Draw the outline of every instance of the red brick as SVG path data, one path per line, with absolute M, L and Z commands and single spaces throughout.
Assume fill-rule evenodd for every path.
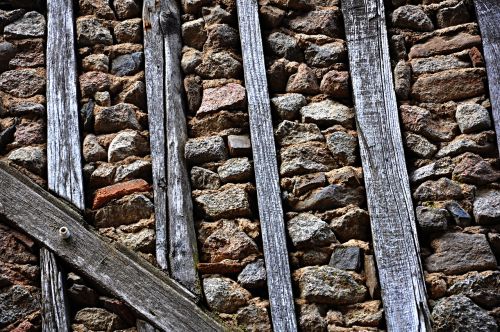
M 126 181 L 128 182 L 119 183 L 106 187 L 97 190 L 94 197 L 92 209 L 96 209 L 101 207 L 113 199 L 120 198 L 127 195 L 137 192 L 144 192 L 150 190 L 150 186 L 145 180 L 141 179 L 135 179 L 137 180 Z

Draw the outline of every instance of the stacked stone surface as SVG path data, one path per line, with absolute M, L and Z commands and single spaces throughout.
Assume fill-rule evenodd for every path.
M 472 2 L 461 0 L 441 1 L 412 1 L 411 5 L 402 1 L 387 1 L 392 55 L 396 91 L 398 98 L 402 130 L 405 138 L 406 155 L 415 205 L 423 260 L 435 331 L 466 329 L 481 331 L 497 331 L 500 314 L 498 299 L 500 295 L 498 264 L 500 253 L 498 243 L 500 227 L 500 165 L 493 127 L 478 25 L 475 20 Z

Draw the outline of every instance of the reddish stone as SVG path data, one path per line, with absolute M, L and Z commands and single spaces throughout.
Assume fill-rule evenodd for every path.
M 236 109 L 238 110 L 244 108 L 246 103 L 246 92 L 245 88 L 238 84 L 232 83 L 216 88 L 212 88 L 204 90 L 201 106 L 197 113 L 198 114 L 211 113 L 219 110 L 226 109 Z
M 198 263 L 198 269 L 200 273 L 205 274 L 229 274 L 240 273 L 243 269 L 243 264 L 239 262 L 230 261 L 230 262 L 205 263 Z
M 481 37 L 477 35 L 473 35 L 463 32 L 453 36 L 437 36 L 430 39 L 425 43 L 414 45 L 409 52 L 409 59 L 416 58 L 427 57 L 440 54 L 448 54 L 475 46 L 479 46 L 481 43 Z
M 92 208 L 96 209 L 101 207 L 113 199 L 120 198 L 127 195 L 137 192 L 144 192 L 150 190 L 150 186 L 145 180 L 141 179 L 135 179 L 137 180 L 126 181 L 128 182 L 119 183 L 100 189 L 95 192 L 95 195 Z
M 472 63 L 474 67 L 484 67 L 485 64 L 484 61 L 483 57 L 480 51 L 477 47 L 474 47 L 469 50 L 469 55 Z
M 345 71 L 337 71 L 333 70 L 327 73 L 326 73 L 322 80 L 320 88 L 321 92 L 322 92 L 331 96 L 341 98 L 347 98 L 350 96 L 349 85 L 349 73 Z
M 100 72 L 87 72 L 80 76 L 79 80 L 82 97 L 92 97 L 95 93 L 95 92 L 108 90 L 110 88 L 111 82 L 108 74 Z

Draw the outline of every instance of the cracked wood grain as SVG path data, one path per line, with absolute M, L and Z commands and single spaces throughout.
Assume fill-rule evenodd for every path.
M 382 0 L 341 0 L 345 25 L 358 132 L 360 139 L 360 149 L 370 216 L 374 248 L 377 263 L 386 323 L 389 331 L 431 331 L 430 320 L 423 271 L 421 264 L 417 233 L 398 117 L 398 112 L 391 70 L 387 34 Z

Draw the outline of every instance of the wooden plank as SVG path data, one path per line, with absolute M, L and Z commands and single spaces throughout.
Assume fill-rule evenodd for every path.
M 384 12 L 383 0 L 342 0 L 342 10 L 344 18 L 357 123 L 357 129 L 360 140 L 360 149 L 371 222 L 374 248 L 379 274 L 385 317 L 389 331 L 430 331 L 430 320 L 413 208 L 398 116 L 398 110 L 392 77 Z
M 47 135 L 48 185 L 56 194 L 72 203 L 80 209 L 84 210 L 84 203 L 81 150 L 77 98 L 76 60 L 75 53 L 73 12 L 72 1 L 47 0 L 47 7 L 47 81 Z
M 136 324 L 137 332 L 156 332 L 160 331 L 155 328 L 155 327 L 148 323 L 142 320 L 140 320 L 138 319 Z
M 165 84 L 166 133 L 167 153 L 167 186 L 169 229 L 169 254 L 170 270 L 172 277 L 183 285 L 196 295 L 201 297 L 201 286 L 196 267 L 198 260 L 197 240 L 194 226 L 193 209 L 190 182 L 184 153 L 184 149 L 187 139 L 187 130 L 185 108 L 183 101 L 183 80 L 181 70 L 182 43 L 181 38 L 181 23 L 180 12 L 177 1 L 169 0 L 161 0 L 160 23 L 164 38 Z
M 264 254 L 266 265 L 268 289 L 272 320 L 274 331 L 296 331 L 297 327 L 291 282 L 283 211 L 281 199 L 277 161 L 265 67 L 261 33 L 258 14 L 258 0 L 237 0 L 237 7 L 242 49 L 245 81 L 247 92 L 249 117 L 257 193 Z
M 140 316 L 154 324 L 156 328 L 167 331 L 224 331 L 224 327 L 195 304 L 195 297 L 180 285 L 155 268 L 131 251 L 117 243 L 113 244 L 86 227 L 89 227 L 78 213 L 39 187 L 33 184 L 26 178 L 0 162 L 0 215 L 8 222 L 19 228 L 47 247 L 79 273 L 114 296 L 124 301 Z M 61 227 L 66 227 L 72 235 L 67 239 L 61 238 L 58 233 Z
M 40 248 L 41 282 L 41 287 L 43 300 L 42 303 L 42 329 L 47 332 L 60 331 L 70 331 L 70 324 L 67 309 L 64 285 L 61 271 L 56 261 L 54 254 L 45 248 Z
M 163 39 L 160 28 L 159 19 L 159 9 L 155 4 L 156 0 L 145 0 L 143 6 L 143 21 L 146 89 L 151 151 L 155 214 L 156 234 L 156 259 L 160 267 L 165 270 L 168 270 L 168 266 L 167 223 L 167 195 L 166 186 L 167 172 L 165 167 L 166 159 L 165 132 L 164 99 L 163 89 L 164 83 L 164 76 Z
M 491 105 L 492 105 L 492 114 L 497 140 L 497 144 L 500 154 L 500 31 L 499 27 L 500 17 L 500 2 L 497 0 L 474 0 L 475 7 L 482 39 L 484 56 L 486 64 Z

